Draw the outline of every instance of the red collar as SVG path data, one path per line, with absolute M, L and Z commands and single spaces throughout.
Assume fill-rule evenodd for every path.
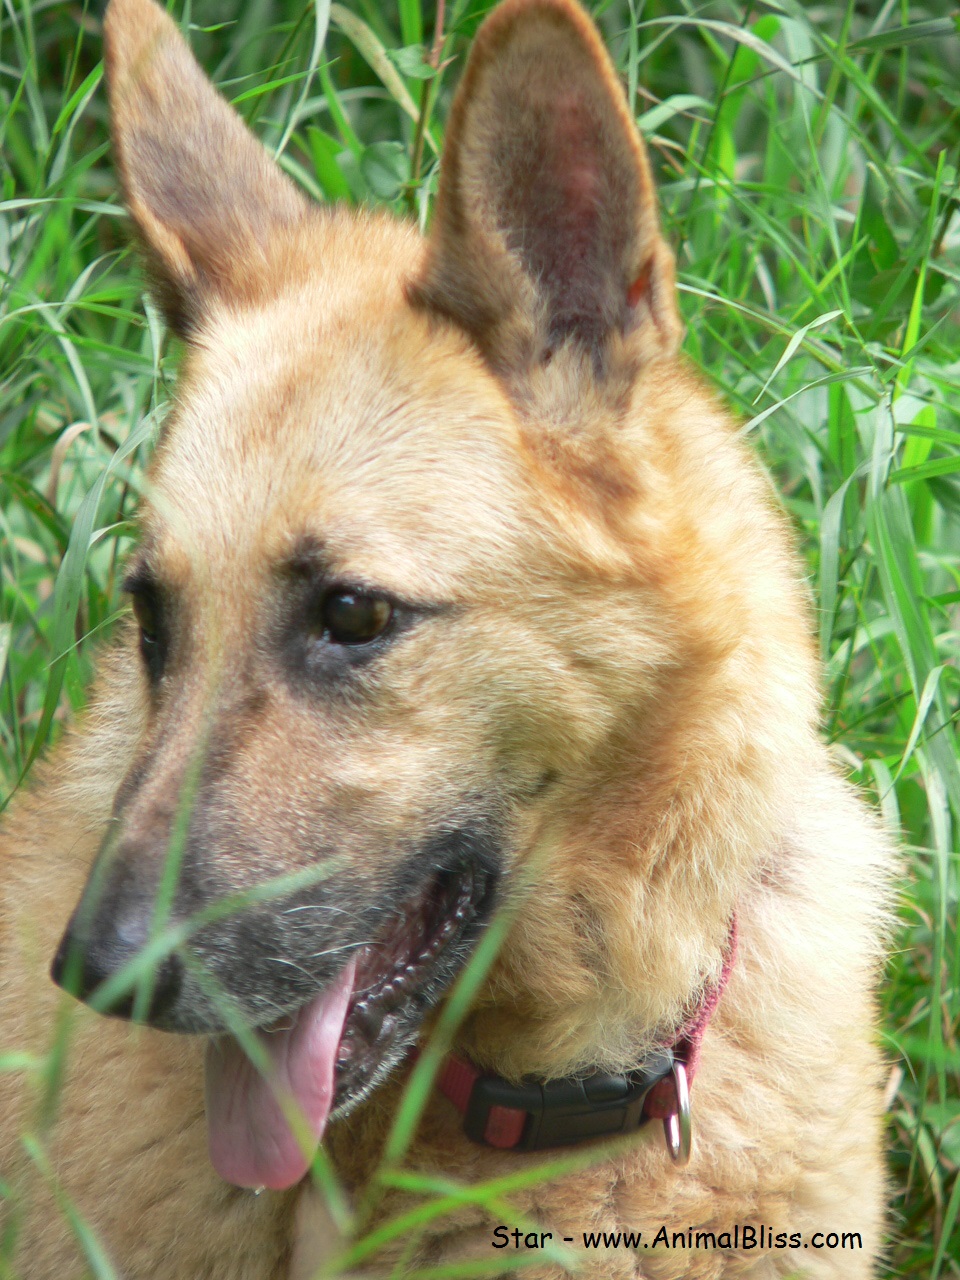
M 686 1163 L 690 1150 L 689 1086 L 697 1073 L 704 1036 L 729 979 L 737 952 L 737 918 L 733 915 L 719 979 L 707 985 L 694 1012 L 671 1040 L 660 1045 L 642 1066 L 623 1075 L 596 1074 L 541 1082 L 532 1079 L 515 1086 L 499 1076 L 485 1074 L 458 1055 L 449 1054 L 438 1075 L 437 1086 L 464 1116 L 464 1130 L 471 1139 L 501 1149 L 533 1150 L 571 1145 L 587 1140 L 632 1132 L 650 1118 L 662 1119 L 668 1147 L 677 1163 Z

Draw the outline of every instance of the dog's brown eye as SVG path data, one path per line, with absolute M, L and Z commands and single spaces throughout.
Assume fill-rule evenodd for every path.
M 129 575 L 124 584 L 124 589 L 130 594 L 132 610 L 139 629 L 139 647 L 142 660 L 151 681 L 158 682 L 162 676 L 166 658 L 167 634 L 163 612 L 163 596 L 154 579 L 147 572 L 140 570 Z
M 393 617 L 393 607 L 385 597 L 353 591 L 332 591 L 325 596 L 321 609 L 321 616 L 324 632 L 334 644 L 355 645 L 368 643 L 383 634 Z
M 152 598 L 145 594 L 134 594 L 132 598 L 132 609 L 140 630 L 142 643 L 147 646 L 157 644 L 159 625 L 156 604 Z

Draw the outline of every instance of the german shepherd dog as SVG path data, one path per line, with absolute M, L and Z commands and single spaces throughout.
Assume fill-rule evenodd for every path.
M 150 0 L 112 0 L 104 26 L 115 148 L 125 198 L 168 320 L 186 342 L 176 401 L 160 436 L 125 583 L 133 613 L 103 664 L 93 706 L 12 810 L 3 843 L 0 1050 L 7 1055 L 0 1126 L 8 1269 L 21 1280 L 61 1280 L 105 1257 L 125 1280 L 258 1280 L 326 1274 L 441 1276 L 465 1259 L 486 1274 L 595 1277 L 866 1277 L 874 1274 L 883 1227 L 881 1060 L 874 1039 L 889 847 L 817 739 L 818 683 L 806 589 L 784 516 L 726 412 L 682 358 L 672 255 L 660 232 L 649 161 L 600 36 L 573 0 L 506 0 L 482 25 L 451 112 L 431 235 L 384 215 L 312 206 L 207 81 L 173 22 Z M 407 1081 L 437 1066 L 401 1175 L 378 1175 Z M 401 1220 L 431 1186 L 449 1199 L 337 1262 L 350 1203 L 375 1223 Z M 49 1055 L 56 1020 L 70 1022 L 65 1055 Z M 449 992 L 459 983 L 466 1014 L 455 1029 Z M 568 1162 L 549 1179 L 530 1172 L 547 1159 Z M 347 1199 L 326 1195 L 332 1170 Z

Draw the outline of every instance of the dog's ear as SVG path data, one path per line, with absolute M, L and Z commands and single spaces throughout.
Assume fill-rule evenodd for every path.
M 233 299 L 255 298 L 265 286 L 272 243 L 278 226 L 294 224 L 303 218 L 310 206 L 203 73 L 171 18 L 151 0 L 111 0 L 104 21 L 105 53 L 115 151 L 127 205 L 142 239 L 161 303 L 172 326 L 184 336 L 194 327 L 209 296 Z
M 641 359 L 676 351 L 682 331 L 675 298 L 673 258 L 659 231 L 656 197 L 647 156 L 609 57 L 594 26 L 574 0 L 505 0 L 479 31 L 449 117 L 434 225 L 423 275 L 410 290 L 413 302 L 449 317 L 467 330 L 499 373 L 516 375 L 545 360 L 568 339 L 589 350 L 600 368 L 612 338 L 623 334 Z

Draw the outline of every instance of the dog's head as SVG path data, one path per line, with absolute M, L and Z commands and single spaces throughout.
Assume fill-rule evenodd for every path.
M 649 164 L 609 60 L 593 27 L 571 0 L 508 0 L 482 27 L 451 114 L 433 231 L 427 241 L 390 218 L 311 206 L 210 85 L 169 18 L 148 0 L 112 0 L 105 27 L 115 142 L 125 194 L 169 321 L 187 340 L 176 404 L 162 431 L 126 581 L 135 619 L 128 632 L 130 714 L 142 724 L 100 856 L 56 958 L 55 974 L 84 997 L 115 977 L 159 932 L 174 940 L 147 980 L 113 1006 L 169 1030 L 215 1033 L 261 1027 L 274 1074 L 318 1137 L 331 1105 L 346 1108 L 371 1089 L 414 1042 L 425 1015 L 464 963 L 493 908 L 535 863 L 538 886 L 523 937 L 500 970 L 500 991 L 521 1015 L 538 961 L 561 970 L 553 1000 L 576 1000 L 613 968 L 592 895 L 608 891 L 589 860 L 609 821 L 612 845 L 637 854 L 648 818 L 674 789 L 690 715 L 712 715 L 707 683 L 701 712 L 690 711 L 689 690 L 738 646 L 745 603 L 718 566 L 729 533 L 704 531 L 728 500 L 701 493 L 669 430 L 695 398 L 708 454 L 722 433 L 710 404 L 680 370 L 672 258 L 659 231 Z M 228 1035 L 212 1049 L 208 1080 L 215 1160 L 230 1179 L 282 1187 L 300 1178 L 308 1158 Z M 677 942 L 676 975 L 662 982 L 648 1012 L 666 1017 L 709 963 Z M 722 941 L 729 911 L 729 871 L 701 876 L 704 930 Z

